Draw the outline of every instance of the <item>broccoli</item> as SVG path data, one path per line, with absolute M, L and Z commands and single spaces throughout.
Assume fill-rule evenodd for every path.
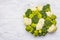
M 56 20 L 53 20 L 52 22 L 55 26 L 56 24 Z
M 48 20 L 45 20 L 44 25 L 47 26 L 47 27 L 52 25 L 52 22 Z
M 53 14 L 52 13 L 48 15 L 49 14 L 46 14 L 51 12 L 50 5 L 48 4 L 46 5 L 44 5 L 42 9 L 43 10 L 37 10 L 39 9 L 34 10 L 34 11 L 30 9 L 26 9 L 28 10 L 26 11 L 24 16 L 22 17 L 26 18 L 24 17 L 30 18 L 32 23 L 30 25 L 26 25 L 26 26 L 25 30 L 31 33 L 35 36 L 45 36 L 48 32 L 48 30 L 51 26 L 52 24 L 56 26 L 56 16 Z M 39 23 L 39 19 L 43 18 L 44 20 L 44 24 L 40 24 L 43 25 L 42 28 L 43 29 L 39 29 L 37 30 L 37 24 Z M 49 15 L 50 15 L 50 16 L 49 17 Z M 28 21 L 29 21 L 29 20 L 28 19 Z M 42 23 L 42 22 L 41 21 L 41 23 Z M 39 28 L 39 25 L 38 27 Z M 53 26 L 53 28 L 54 28 L 54 27 Z M 50 29 L 50 30 L 51 30 L 52 29 Z
M 39 31 L 37 30 L 35 30 L 33 34 L 34 36 L 38 36 L 39 35 Z
M 37 15 L 39 19 L 42 18 L 42 14 L 41 13 L 37 13 L 39 14 Z
M 52 21 L 52 20 L 48 15 L 47 18 L 44 20 L 47 20 Z
M 31 14 L 30 13 L 29 18 L 33 18 L 33 16 L 35 15 Z
M 26 10 L 25 14 L 28 18 L 29 16 L 32 12 L 31 9 L 27 9 L 27 12 Z
M 36 29 L 35 29 L 31 27 L 30 31 L 29 32 L 33 34 Z
M 42 14 L 42 18 L 44 18 L 44 20 L 47 16 L 47 15 L 43 10 L 39 12 Z
M 39 20 L 39 19 L 36 14 L 32 19 L 32 23 L 33 23 L 37 24 Z
M 39 29 L 40 33 L 39 31 L 39 36 L 44 36 L 48 33 L 47 32 L 46 26 L 42 26 L 44 27 L 40 30 Z
M 52 20 L 55 20 L 56 18 L 55 14 L 54 16 L 53 14 L 51 17 Z
M 37 24 L 33 23 L 30 25 L 34 28 L 37 26 L 35 25 Z
M 51 11 L 50 6 L 50 4 L 48 4 L 42 7 L 44 8 L 42 10 L 46 12 Z
M 31 30 L 31 26 L 26 26 L 25 30 L 26 28 L 26 31 L 30 32 L 29 31 Z

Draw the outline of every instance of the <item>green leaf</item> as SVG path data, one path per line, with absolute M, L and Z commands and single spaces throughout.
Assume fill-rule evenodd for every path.
M 39 20 L 39 19 L 36 14 L 32 19 L 32 23 L 33 23 L 37 24 Z
M 50 11 L 51 9 L 50 8 L 50 4 L 45 4 L 47 5 L 43 6 L 43 10 L 46 12 Z
M 27 12 L 26 10 L 25 14 L 28 18 L 29 16 L 32 12 L 31 9 L 27 9 Z

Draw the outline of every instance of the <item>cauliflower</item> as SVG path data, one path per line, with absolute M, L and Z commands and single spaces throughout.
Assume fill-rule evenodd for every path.
M 32 11 L 36 11 L 38 8 L 38 10 L 42 10 L 43 6 L 38 6 L 36 7 L 32 7 L 31 9 Z
M 39 23 L 44 24 L 44 20 L 45 22 L 44 18 L 41 18 L 39 21 Z
M 51 25 L 51 27 L 46 31 L 51 32 L 57 31 L 55 30 L 57 29 L 55 25 Z
M 36 26 L 36 30 L 42 29 L 43 25 L 44 27 L 44 21 L 46 21 L 42 18 L 41 18 Z
M 53 13 L 49 11 L 45 13 L 47 14 L 47 16 L 51 17 Z
M 25 25 L 30 25 L 32 22 L 33 21 L 29 18 L 24 18 L 24 21 Z
M 33 10 L 31 11 L 36 11 L 36 7 L 33 7 L 29 9 Z
M 43 6 L 37 6 L 38 11 L 39 10 L 42 10 Z
M 44 24 L 39 24 L 39 22 L 36 26 L 36 30 L 42 29 L 43 25 Z

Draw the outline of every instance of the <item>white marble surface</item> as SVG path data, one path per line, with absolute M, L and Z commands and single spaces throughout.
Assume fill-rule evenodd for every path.
M 60 40 L 60 0 L 0 0 L 0 40 Z M 56 32 L 52 34 L 47 34 L 46 36 L 42 37 L 35 37 L 29 33 L 25 31 L 25 27 L 23 23 L 23 16 L 22 16 L 24 12 L 25 12 L 27 8 L 34 6 L 47 4 L 48 3 L 51 5 L 52 11 L 56 14 L 57 18 L 57 28 L 58 28 Z

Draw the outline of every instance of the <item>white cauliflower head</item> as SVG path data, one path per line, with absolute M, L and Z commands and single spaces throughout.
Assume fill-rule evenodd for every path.
M 36 7 L 29 8 L 33 11 L 36 11 L 37 10 Z
M 52 32 L 56 31 L 57 27 L 55 25 L 51 25 L 51 27 L 46 31 L 51 32 Z
M 30 25 L 32 22 L 33 21 L 29 18 L 24 18 L 24 24 L 26 25 Z
M 42 6 L 37 6 L 38 11 L 39 10 L 42 10 L 43 6 L 41 5 Z
M 36 30 L 42 29 L 43 25 L 44 24 L 39 24 L 39 22 L 36 26 Z
M 41 18 L 36 26 L 36 30 L 42 29 L 43 25 L 44 27 L 44 21 L 46 21 L 42 18 Z
M 49 11 L 47 13 L 46 11 L 47 17 L 48 15 L 50 18 L 53 13 Z

